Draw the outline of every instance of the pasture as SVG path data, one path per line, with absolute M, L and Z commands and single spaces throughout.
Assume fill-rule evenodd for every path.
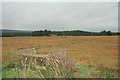
M 9 58 L 10 54 L 8 54 L 8 52 L 21 49 L 32 48 L 37 47 L 50 48 L 65 49 L 69 50 L 67 51 L 67 55 L 76 65 L 80 65 L 79 67 L 77 66 L 77 68 L 83 68 L 83 66 L 87 65 L 91 65 L 95 67 L 96 69 L 107 68 L 111 70 L 111 71 L 118 72 L 118 36 L 59 36 L 49 37 L 45 36 L 43 37 L 3 37 L 2 40 L 2 54 L 3 66 L 7 64 L 9 62 Z M 87 66 L 86 68 L 88 68 Z

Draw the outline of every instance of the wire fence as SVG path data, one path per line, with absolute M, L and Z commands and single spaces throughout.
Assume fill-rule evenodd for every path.
M 55 78 L 70 77 L 71 75 L 67 73 L 70 72 L 74 72 L 73 66 L 75 65 L 73 63 L 66 55 L 67 50 L 65 49 L 61 49 L 45 48 L 32 48 L 28 49 L 23 49 L 15 51 L 11 51 L 10 53 L 11 55 L 10 59 L 11 67 L 15 69 L 15 71 L 18 76 L 18 78 L 29 78 L 32 70 L 33 71 L 38 72 L 34 74 L 36 75 L 40 78 L 44 78 L 57 77 Z M 22 76 L 21 76 L 19 71 L 22 70 L 23 74 Z
M 11 54 L 18 55 L 27 56 L 40 57 L 44 57 L 53 56 L 54 54 L 65 53 L 68 51 L 65 49 L 61 49 L 47 48 L 31 48 L 27 49 L 22 49 L 20 50 L 8 52 Z M 40 54 L 41 53 L 40 55 L 38 50 L 40 50 L 38 49 L 42 50 L 42 49 L 55 51 L 53 54 L 53 52 L 49 54 L 45 55 L 44 56 L 41 51 Z M 22 53 L 26 51 L 31 51 L 28 55 L 28 52 L 24 53 Z M 33 50 L 34 54 L 30 54 Z

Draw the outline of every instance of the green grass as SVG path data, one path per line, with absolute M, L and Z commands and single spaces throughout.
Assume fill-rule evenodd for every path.
M 111 70 L 107 68 L 96 69 L 94 66 L 90 65 L 75 65 L 75 67 L 77 70 L 78 71 L 74 74 L 70 72 L 64 71 L 65 74 L 66 72 L 66 77 L 69 78 L 76 78 L 74 77 L 79 78 L 118 78 L 118 76 L 117 72 L 111 72 Z M 41 69 L 39 70 L 31 69 L 29 71 L 29 75 L 25 76 L 28 78 L 55 78 L 57 77 L 52 74 L 53 68 L 53 66 L 50 66 L 45 69 Z M 24 71 L 22 69 L 18 68 L 16 72 L 15 68 L 7 68 L 3 70 L 2 77 L 5 78 L 25 78 L 23 77 Z
M 62 54 L 57 54 L 52 57 L 43 58 L 39 57 L 38 58 L 30 57 L 32 58 L 28 57 L 20 57 L 20 59 L 14 59 L 13 61 L 7 62 L 5 63 L 8 63 L 1 66 L 3 66 L 2 75 L 3 78 L 109 78 L 107 79 L 112 78 L 118 78 L 118 73 L 114 71 L 114 73 L 111 69 L 103 67 L 97 68 L 92 65 L 88 64 L 89 65 L 77 65 L 71 61 L 68 57 Z M 26 64 L 26 68 L 25 66 Z
M 4 78 L 24 78 L 24 74 L 23 76 L 24 73 L 22 69 L 17 69 L 17 71 L 13 68 L 7 71 L 3 71 L 2 76 Z M 30 74 L 26 77 L 31 78 L 40 78 L 36 75 L 34 74 L 37 72 L 30 70 Z
M 78 69 L 77 73 L 78 71 L 78 76 L 81 78 L 118 78 L 118 73 L 117 72 L 113 72 L 108 68 L 104 68 L 98 69 L 91 65 L 78 65 L 74 66 Z
M 76 65 L 75 67 L 79 70 L 77 71 L 79 76 L 80 77 L 82 78 L 87 77 L 91 77 L 96 76 L 97 71 L 96 71 L 94 67 L 90 65 Z

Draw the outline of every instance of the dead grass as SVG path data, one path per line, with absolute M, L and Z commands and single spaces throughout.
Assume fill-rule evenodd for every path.
M 66 49 L 68 50 L 67 55 L 75 62 L 80 65 L 81 64 L 91 64 L 97 67 L 107 67 L 113 69 L 117 69 L 118 67 L 118 36 L 67 36 L 66 38 L 60 37 L 3 37 L 2 40 L 3 41 L 2 48 L 2 54 L 3 62 L 7 62 L 5 61 L 9 60 L 9 56 L 8 52 L 11 51 L 17 50 L 23 48 L 40 47 L 55 48 Z
M 9 74 L 10 75 L 13 77 L 14 75 L 16 73 L 16 74 L 15 77 L 20 78 L 33 78 L 29 75 L 33 75 L 34 77 L 37 76 L 39 78 L 71 78 L 75 77 L 77 72 L 77 68 L 73 67 L 76 65 L 65 55 L 67 54 L 60 53 L 58 54 L 56 53 L 50 56 L 44 57 L 43 57 L 25 56 L 19 56 L 19 57 L 16 62 L 14 59 L 10 64 L 11 65 L 6 66 L 6 68 L 4 68 L 3 72 L 3 76 L 8 78 L 8 77 L 10 78 Z M 16 72 L 14 73 L 10 73 L 11 69 L 12 70 L 14 69 L 14 71 L 12 72 Z M 32 74 L 34 73 L 31 73 L 31 71 L 36 73 Z M 10 69 L 8 70 L 6 72 L 6 69 Z M 19 74 L 22 72 L 22 75 Z

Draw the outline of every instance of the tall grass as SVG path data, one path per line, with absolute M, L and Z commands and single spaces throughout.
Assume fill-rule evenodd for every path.
M 32 66 L 34 69 L 39 75 L 39 77 L 44 78 L 63 78 L 74 77 L 75 70 L 74 65 L 74 63 L 64 54 L 54 54 L 54 55 L 47 57 L 43 57 L 39 58 L 41 57 L 36 58 L 35 57 L 33 61 L 32 64 L 33 62 Z
M 118 78 L 118 73 L 116 72 L 112 72 L 110 69 L 106 68 L 97 69 L 93 66 L 91 65 L 77 65 L 72 61 L 71 60 L 68 56 L 65 55 L 67 54 L 57 53 L 46 57 L 39 57 L 23 56 L 19 56 L 20 59 L 13 59 L 14 61 L 7 66 L 3 71 L 3 77 L 12 78 Z
M 74 67 L 75 64 L 64 54 L 60 53 L 56 54 L 55 54 L 45 57 L 32 57 L 24 56 L 20 56 L 19 55 L 20 59 L 13 63 L 11 63 L 9 67 L 12 67 L 10 68 L 14 69 L 14 71 L 16 74 L 18 78 L 29 78 L 33 77 L 44 78 L 67 78 L 74 77 L 75 75 L 76 69 Z

